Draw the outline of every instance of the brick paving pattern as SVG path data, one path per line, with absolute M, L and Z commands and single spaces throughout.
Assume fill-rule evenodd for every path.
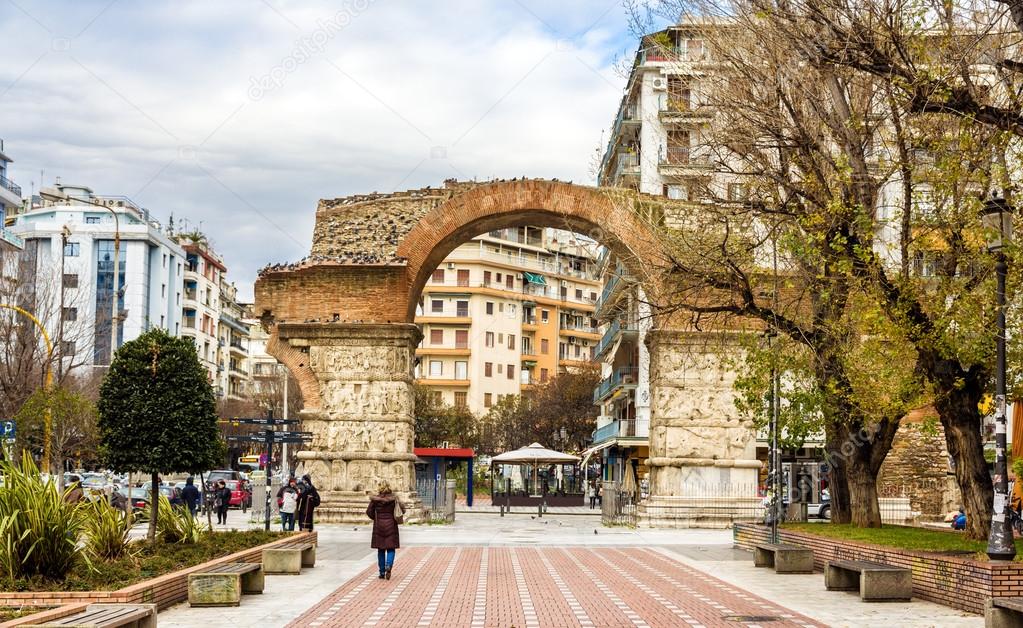
M 398 550 L 391 581 L 378 580 L 376 564 L 371 565 L 290 624 L 295 627 L 403 626 L 468 627 L 645 627 L 678 626 L 690 628 L 735 627 L 757 628 L 762 623 L 773 627 L 818 627 L 822 624 L 683 564 L 662 553 L 647 548 L 460 547 L 415 547 Z

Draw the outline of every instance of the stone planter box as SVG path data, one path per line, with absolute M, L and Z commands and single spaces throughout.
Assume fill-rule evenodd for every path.
M 306 539 L 317 540 L 317 531 L 292 534 L 271 543 L 257 546 L 178 571 L 170 573 L 117 590 L 106 591 L 65 592 L 59 591 L 37 592 L 0 592 L 0 606 L 60 606 L 40 613 L 23 617 L 0 624 L 0 628 L 7 628 L 61 618 L 82 610 L 89 603 L 155 603 L 160 610 L 187 599 L 189 574 L 203 571 L 221 564 L 237 562 L 262 562 L 262 550 L 286 543 Z
M 914 597 L 977 614 L 983 614 L 985 601 L 992 597 L 1023 597 L 1023 561 L 983 561 L 964 556 L 906 550 L 815 535 L 802 532 L 779 529 L 779 539 L 781 543 L 803 546 L 813 550 L 815 567 L 823 571 L 825 562 L 832 560 L 861 560 L 878 562 L 911 569 L 912 573 Z M 760 524 L 736 524 L 733 529 L 734 546 L 752 550 L 754 544 L 769 542 L 770 528 Z

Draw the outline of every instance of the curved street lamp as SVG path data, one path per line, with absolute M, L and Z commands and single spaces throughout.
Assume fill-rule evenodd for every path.
M 1016 553 L 1013 533 L 1007 517 L 1008 493 L 1006 449 L 1007 432 L 1006 409 L 1006 304 L 1005 293 L 1007 266 L 1005 247 L 1011 239 L 1013 209 L 1006 199 L 994 193 L 991 198 L 985 200 L 980 215 L 987 240 L 987 249 L 996 256 L 997 288 L 996 292 L 997 314 L 995 414 L 995 433 L 994 500 L 987 552 L 991 560 L 1012 560 Z
M 11 310 L 28 318 L 40 331 L 44 340 L 47 350 L 45 385 L 47 392 L 52 388 L 53 378 L 51 363 L 53 352 L 53 347 L 46 329 L 33 314 L 17 306 L 5 304 L 0 304 L 0 309 L 6 309 Z M 51 456 L 52 424 L 52 413 L 48 402 L 44 416 L 44 451 L 43 456 L 45 467 L 48 473 L 53 472 L 50 466 Z

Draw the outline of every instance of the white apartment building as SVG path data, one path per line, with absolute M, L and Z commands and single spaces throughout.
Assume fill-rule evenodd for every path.
M 219 366 L 219 377 L 216 388 L 223 397 L 230 400 L 244 400 L 250 392 L 251 380 L 250 352 L 251 334 L 251 325 L 244 320 L 245 306 L 237 301 L 237 290 L 234 284 L 222 279 L 220 289 L 219 339 L 218 348 L 220 353 Z
M 0 138 L 0 281 L 12 280 L 16 272 L 16 262 L 24 245 L 24 241 L 5 226 L 9 217 L 13 219 L 14 212 L 21 207 L 23 202 L 21 188 L 9 178 L 8 166 L 13 160 L 4 153 L 4 141 Z M 5 289 L 2 293 L 7 294 Z
M 55 342 L 64 360 L 76 365 L 93 366 L 108 365 L 110 360 L 113 296 L 115 233 L 120 233 L 119 288 L 116 325 L 117 347 L 153 327 L 160 327 L 173 334 L 179 334 L 181 323 L 181 302 L 184 250 L 165 233 L 147 211 L 124 196 L 96 195 L 89 187 L 58 184 L 47 195 L 67 198 L 59 201 L 39 200 L 16 216 L 11 231 L 26 242 L 24 254 L 31 263 L 27 283 L 33 286 L 32 308 L 49 330 L 60 330 Z

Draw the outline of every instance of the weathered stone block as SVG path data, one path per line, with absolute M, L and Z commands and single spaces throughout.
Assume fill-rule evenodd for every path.
M 912 596 L 912 572 L 907 569 L 878 571 L 864 570 L 860 575 L 860 597 L 865 601 L 909 601 Z
M 262 559 L 264 573 L 279 575 L 290 574 L 295 575 L 300 574 L 302 565 L 302 552 L 298 549 L 264 549 Z
M 240 602 L 242 591 L 242 583 L 241 574 L 228 574 L 190 574 L 188 580 L 188 598 L 190 606 L 204 607 L 209 606 L 237 606 Z

